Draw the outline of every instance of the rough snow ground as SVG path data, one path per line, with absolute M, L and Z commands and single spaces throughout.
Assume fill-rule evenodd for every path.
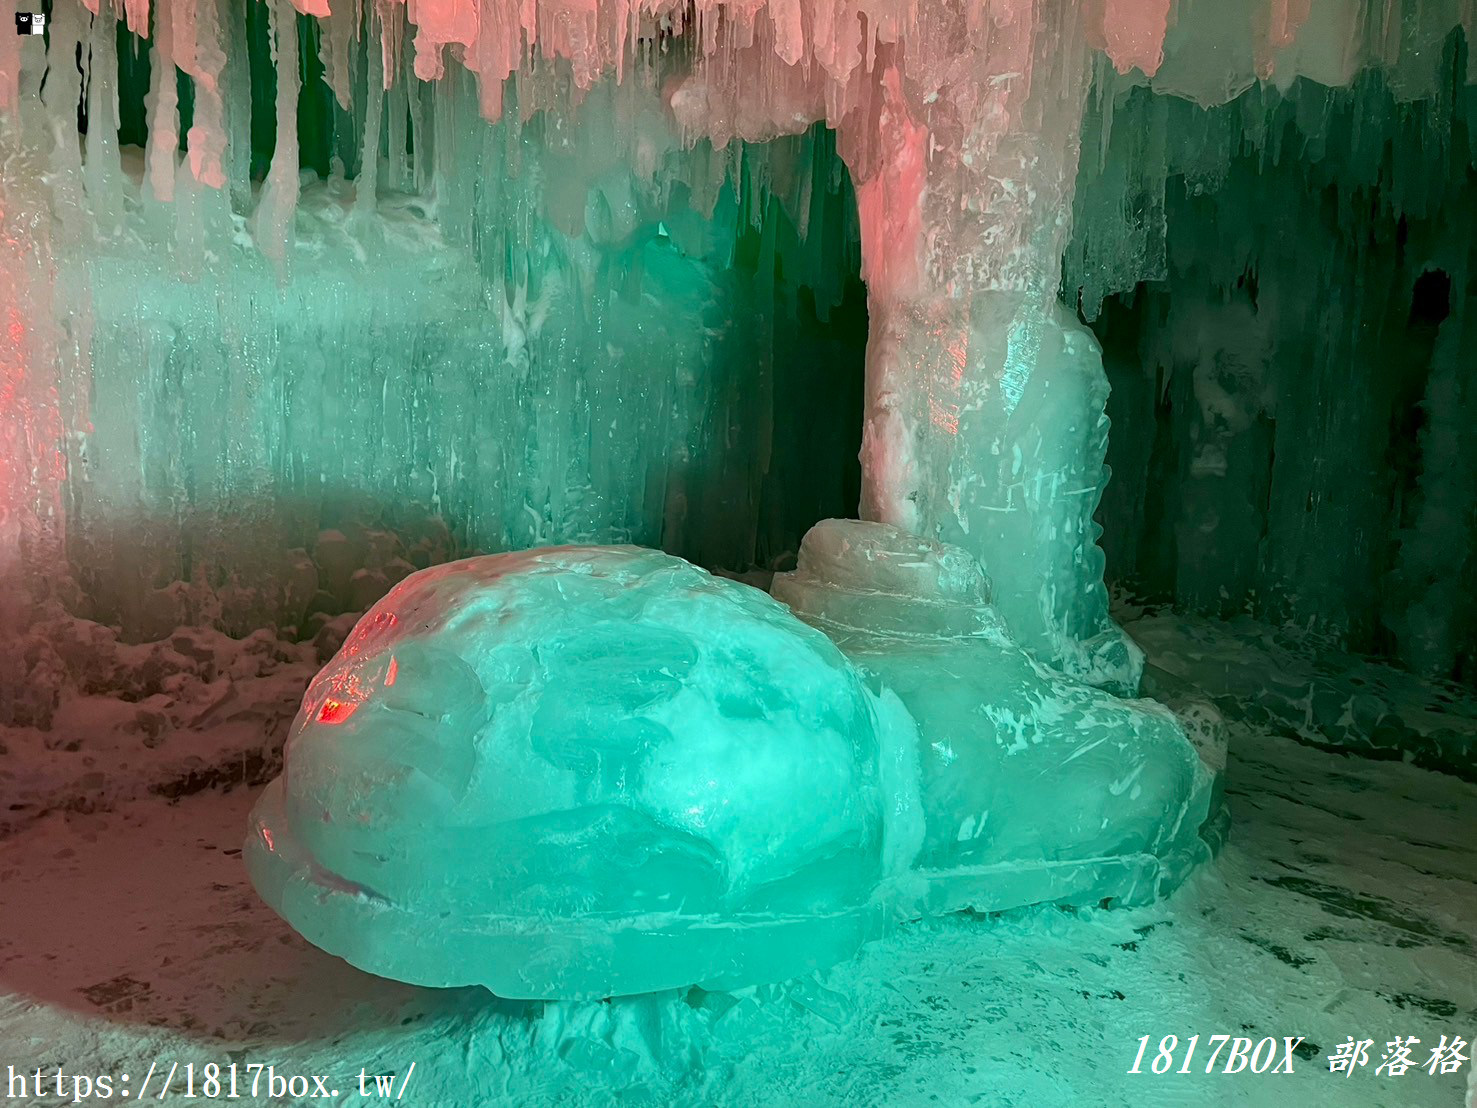
M 1345 758 L 1237 726 L 1232 749 L 1233 836 L 1223 855 L 1170 901 L 1144 910 L 1076 913 L 1039 909 L 990 919 L 957 917 L 911 926 L 823 978 L 734 998 L 698 995 L 578 1006 L 502 1002 L 477 989 L 430 991 L 373 978 L 309 947 L 254 898 L 237 855 L 253 790 L 139 797 L 108 813 L 55 812 L 0 842 L 0 1069 L 130 1074 L 134 1089 L 154 1061 L 153 1097 L 171 1063 L 274 1063 L 279 1074 L 325 1074 L 339 1097 L 302 1103 L 360 1104 L 358 1072 L 409 1075 L 405 1105 L 610 1104 L 610 1074 L 622 1088 L 621 1103 L 769 1105 L 806 1104 L 1076 1105 L 1460 1105 L 1468 1074 L 1375 1076 L 1384 1042 L 1398 1034 L 1421 1038 L 1420 1059 L 1443 1033 L 1477 1040 L 1477 786 L 1410 766 Z M 1293 1075 L 1127 1075 L 1141 1035 L 1307 1036 Z M 1369 1065 L 1349 1078 L 1329 1074 L 1325 1054 L 1349 1036 L 1376 1040 Z M 57 1096 L 8 1103 L 64 1104 Z
M 1272 627 L 1243 616 L 1223 621 L 1144 608 L 1119 598 L 1114 613 L 1131 637 L 1143 647 L 1151 662 L 1210 696 L 1225 716 L 1318 746 L 1408 762 L 1477 781 L 1477 690 L 1427 678 L 1345 653 L 1335 643 L 1292 626 Z
M 0 814 L 0 838 L 55 810 L 92 811 L 112 808 L 146 793 L 173 796 L 243 781 L 265 782 L 280 769 L 281 748 L 305 687 L 320 664 L 313 645 L 284 642 L 266 630 L 238 640 L 205 628 L 181 628 L 165 639 L 147 644 L 125 644 L 111 628 L 54 612 L 12 633 L 0 626 Z

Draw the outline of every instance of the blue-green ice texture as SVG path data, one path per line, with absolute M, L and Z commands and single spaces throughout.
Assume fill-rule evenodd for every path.
M 758 589 L 711 575 L 677 558 L 638 548 L 563 547 L 470 559 L 415 573 L 370 610 L 308 691 L 287 743 L 285 772 L 258 804 L 247 849 L 254 879 L 265 898 L 311 941 L 375 973 L 430 985 L 482 984 L 508 998 L 581 998 L 784 979 L 847 957 L 875 930 L 890 845 L 880 758 L 907 718 L 893 718 L 834 644 Z
M 805 538 L 796 572 L 776 577 L 773 593 L 839 644 L 875 689 L 897 695 L 916 722 L 925 836 L 916 865 L 919 899 L 906 906 L 918 915 L 959 910 L 994 911 L 1035 903 L 1142 903 L 1170 891 L 1210 852 L 1223 831 L 1218 782 L 1224 766 L 1224 730 L 1208 701 L 1183 688 L 1167 694 L 1173 706 L 1148 699 L 1125 699 L 1047 668 L 1011 638 L 990 600 L 991 584 L 979 563 L 965 551 L 880 524 L 830 519 L 816 526 Z
M 481 984 L 507 998 L 583 999 L 697 986 L 716 989 L 785 979 L 841 961 L 901 920 L 967 908 L 989 911 L 1042 902 L 1143 901 L 1168 890 L 1210 850 L 1198 833 L 1214 806 L 1214 740 L 1195 745 L 1168 707 L 1123 699 L 1045 669 L 1009 638 L 989 602 L 989 583 L 971 555 L 882 525 L 828 520 L 807 535 L 797 572 L 776 579 L 775 598 L 662 553 L 631 547 L 562 547 L 469 559 L 415 573 L 370 610 L 308 691 L 286 747 L 285 768 L 254 809 L 245 857 L 263 897 L 310 941 L 374 973 L 428 985 Z

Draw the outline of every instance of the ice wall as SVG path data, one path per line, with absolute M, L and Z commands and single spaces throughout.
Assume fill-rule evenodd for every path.
M 1067 282 L 1096 321 L 1113 386 L 1110 461 L 1115 474 L 1101 512 L 1111 571 L 1121 582 L 1152 598 L 1223 616 L 1243 613 L 1332 635 L 1357 651 L 1392 655 L 1430 677 L 1477 678 L 1477 566 L 1472 557 L 1477 508 L 1474 384 L 1477 376 L 1477 89 L 1466 83 L 1470 55 L 1456 33 L 1422 55 L 1432 81 L 1395 70 L 1367 71 L 1345 89 L 1299 79 L 1284 89 L 1260 84 L 1211 111 L 1147 89 L 1102 86 L 1089 115 Z
M 57 316 L 72 350 L 62 374 L 85 400 L 56 439 L 72 463 L 66 494 L 70 555 L 93 614 L 144 638 L 202 619 L 238 630 L 364 607 L 409 570 L 462 550 L 519 548 L 551 541 L 631 541 L 664 546 L 706 563 L 741 568 L 785 555 L 816 518 L 855 507 L 863 339 L 851 186 L 823 130 L 764 147 L 680 150 L 651 83 L 600 84 L 571 109 L 567 72 L 532 75 L 497 124 L 483 120 L 470 79 L 457 69 L 432 86 L 405 75 L 410 53 L 395 25 L 375 26 L 355 45 L 324 36 L 321 60 L 344 69 L 349 111 L 324 95 L 299 107 L 297 159 L 325 174 L 274 171 L 275 131 L 287 129 L 271 97 L 265 51 L 229 61 L 218 84 L 236 89 L 224 150 L 196 141 L 165 175 L 156 143 L 141 153 L 106 142 L 112 128 L 89 126 L 87 170 L 79 173 L 45 116 L 21 116 L 13 141 L 38 157 L 6 173 L 11 197 L 37 194 L 28 211 L 48 214 L 42 174 L 53 174 L 53 198 L 70 197 L 69 250 L 31 239 L 36 265 L 55 265 L 53 289 L 72 300 Z M 123 37 L 116 105 L 99 89 L 113 74 L 95 63 L 92 119 L 155 117 L 161 67 L 140 74 L 130 35 Z M 180 133 L 195 134 L 208 101 L 199 81 L 182 85 Z M 224 4 L 219 19 L 261 33 L 270 31 L 263 10 Z M 378 96 L 384 44 L 406 53 L 397 84 Z M 219 192 L 193 178 L 197 152 L 230 169 Z M 99 16 L 91 44 L 99 58 L 116 32 Z M 317 42 L 309 19 L 292 19 L 304 45 Z M 267 178 L 253 188 L 250 163 Z
M 291 554 L 271 597 L 249 595 L 279 549 L 314 550 L 313 503 L 352 500 L 334 478 L 349 467 L 374 477 L 358 492 L 371 501 L 411 490 L 432 513 L 457 500 L 477 548 L 559 539 L 661 541 L 707 563 L 744 546 L 763 553 L 766 510 L 795 523 L 799 508 L 764 504 L 807 464 L 774 462 L 815 421 L 786 416 L 772 350 L 799 345 L 780 332 L 746 335 L 743 304 L 780 300 L 799 317 L 797 285 L 809 279 L 818 315 L 838 302 L 836 280 L 803 272 L 851 239 L 824 199 L 844 192 L 808 130 L 824 121 L 853 177 L 869 312 L 862 514 L 964 547 L 983 560 L 1012 633 L 1042 658 L 1102 684 L 1135 685 L 1135 654 L 1108 620 L 1093 510 L 1103 486 L 1104 381 L 1094 340 L 1057 306 L 1093 63 L 1210 105 L 1259 82 L 1348 81 L 1364 66 L 1385 67 L 1409 97 L 1431 92 L 1444 34 L 1474 19 L 1471 0 L 1374 4 L 1365 0 L 771 0 L 480 0 L 474 3 L 238 4 L 233 0 L 101 0 L 98 12 L 58 0 L 44 95 L 42 44 L 7 40 L 0 56 L 5 205 L 50 216 L 6 261 L 9 283 L 54 257 L 63 263 L 19 300 L 66 334 L 3 420 L 20 451 L 5 556 L 19 559 L 20 535 L 59 535 L 60 501 L 81 527 L 72 554 L 99 567 L 139 551 L 106 608 L 152 607 L 145 592 L 184 578 L 200 588 L 180 603 L 201 612 L 227 594 L 245 624 L 281 609 L 302 558 Z M 1096 243 L 1131 239 L 1141 213 L 1124 207 L 1080 216 Z M 140 105 L 127 93 L 146 68 L 118 39 L 117 21 L 147 39 L 149 92 Z M 379 520 L 337 528 L 357 555 L 376 546 Z M 756 243 L 755 279 L 738 288 L 730 272 L 744 242 Z M 310 504 L 285 532 L 256 505 Z M 388 580 L 414 562 L 397 547 L 370 569 Z M 132 305 L 129 291 L 163 283 L 162 308 Z M 1117 260 L 1118 282 L 1142 277 L 1133 254 Z M 146 142 L 141 164 L 119 154 L 127 137 Z M 87 129 L 79 140 L 75 108 L 85 91 Z

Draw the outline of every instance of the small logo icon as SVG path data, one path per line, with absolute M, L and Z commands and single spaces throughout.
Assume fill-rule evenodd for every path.
M 15 17 L 17 35 L 40 35 L 44 34 L 46 19 L 45 13 L 34 13 L 16 12 Z

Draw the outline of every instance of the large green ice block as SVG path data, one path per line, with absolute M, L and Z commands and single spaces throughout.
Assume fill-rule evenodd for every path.
M 880 929 L 886 870 L 900 868 L 916 848 L 905 781 L 893 769 L 912 728 L 903 713 L 872 696 L 837 647 L 762 592 L 709 574 L 669 555 L 635 548 L 566 547 L 472 559 L 416 573 L 371 610 L 308 691 L 286 748 L 285 770 L 256 807 L 246 852 L 253 879 L 267 901 L 314 943 L 376 973 L 430 985 L 483 984 L 504 997 L 567 999 L 784 979 L 847 957 Z

